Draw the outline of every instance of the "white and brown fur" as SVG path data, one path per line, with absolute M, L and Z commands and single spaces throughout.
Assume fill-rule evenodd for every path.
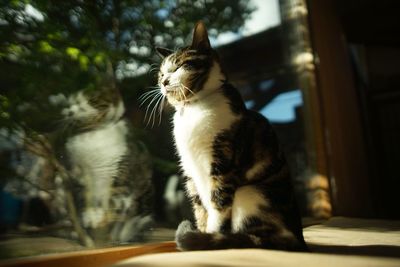
M 229 84 L 221 68 L 217 54 L 210 46 L 206 29 L 203 23 L 199 21 L 194 30 L 192 44 L 175 52 L 162 48 L 156 49 L 164 58 L 159 71 L 159 85 L 162 93 L 176 110 L 173 121 L 175 141 L 183 172 L 186 177 L 186 190 L 192 201 L 196 223 L 196 228 L 188 221 L 183 221 L 179 226 L 176 233 L 177 247 L 182 250 L 200 250 L 234 248 L 264 248 L 303 251 L 307 250 L 302 234 L 301 221 L 295 201 L 287 165 L 276 136 L 267 120 L 257 113 L 246 109 L 242 99 L 237 90 Z
M 68 170 L 72 178 L 71 185 L 77 210 L 82 226 L 86 229 L 96 242 L 112 241 L 120 243 L 131 242 L 143 239 L 145 232 L 152 226 L 152 204 L 153 190 L 151 178 L 152 173 L 149 164 L 149 156 L 144 147 L 133 139 L 132 127 L 123 115 L 125 110 L 123 102 L 118 92 L 114 89 L 107 89 L 88 92 L 79 92 L 70 96 L 62 112 L 66 126 L 65 151 Z

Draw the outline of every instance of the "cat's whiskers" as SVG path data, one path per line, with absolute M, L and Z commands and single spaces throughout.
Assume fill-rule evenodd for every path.
M 162 95 L 160 98 L 159 95 L 157 95 L 156 98 L 157 99 L 150 113 L 147 125 L 152 121 L 152 125 L 151 127 L 155 126 L 154 125 L 155 115 L 154 115 L 159 103 L 162 98 Z
M 162 116 L 162 112 L 164 107 L 165 101 L 165 96 L 163 95 L 161 103 L 159 107 L 159 125 L 161 125 Z
M 154 87 L 152 88 L 156 88 L 152 90 L 144 93 L 140 96 L 139 96 L 138 100 L 140 101 L 141 100 L 147 96 L 155 92 L 158 92 L 159 90 L 159 88 L 158 87 Z
M 142 107 L 150 98 L 150 100 L 152 99 L 157 95 L 159 94 L 155 93 L 153 94 L 152 94 L 148 96 L 143 100 L 141 102 L 139 106 L 140 107 Z
M 178 83 L 171 84 L 167 87 L 171 87 L 176 89 L 175 90 L 167 89 L 167 91 L 172 91 L 176 92 L 181 101 L 185 102 L 186 103 L 190 101 L 188 98 L 187 94 L 185 92 L 186 89 L 193 97 L 196 94 L 189 88 L 182 83 L 180 82 L 176 82 Z
M 150 64 L 148 72 L 151 73 L 155 71 L 157 71 L 158 73 L 159 69 L 159 64 L 155 63 L 151 64 Z
M 156 91 L 152 92 L 149 94 L 143 97 L 144 98 L 140 100 L 140 107 L 144 105 L 148 100 L 153 98 L 157 95 L 162 93 L 158 90 L 154 90 Z
M 145 114 L 144 120 L 146 120 L 148 112 L 152 104 L 156 101 L 157 101 L 158 97 L 162 95 L 161 92 L 159 92 L 157 93 L 153 95 L 152 94 L 152 98 L 151 100 L 147 106 Z
M 159 68 L 157 67 L 152 67 L 154 68 L 150 68 L 148 72 L 151 74 L 157 74 L 159 72 Z
M 177 93 L 178 97 L 185 102 L 187 102 L 187 98 L 184 91 L 182 90 L 185 88 L 182 88 L 181 83 L 175 83 L 168 86 L 171 87 L 175 88 L 175 90 L 172 90 Z
M 183 91 L 183 88 L 182 87 L 178 87 L 179 90 L 177 91 L 179 92 L 180 100 L 183 100 L 185 103 L 187 101 L 186 97 Z
M 159 64 L 157 63 L 152 63 L 151 65 L 150 63 L 150 68 L 159 68 Z
M 146 88 L 156 89 L 160 89 L 160 86 L 156 85 L 157 86 L 149 86 Z
M 149 123 L 152 117 L 152 127 L 154 127 L 155 120 L 157 109 L 159 108 L 158 106 L 162 100 L 163 99 L 163 95 L 161 95 L 161 96 L 154 106 L 150 114 L 149 121 Z
M 68 130 L 75 129 L 75 128 L 78 124 L 79 121 L 76 120 L 71 117 L 64 117 L 60 119 L 59 119 L 57 123 L 58 126 L 59 124 L 61 128 L 62 126 L 62 132 L 67 132 Z
M 146 128 L 151 122 L 151 127 L 154 127 L 155 121 L 156 121 L 157 111 L 160 113 L 159 117 L 159 124 L 161 124 L 161 119 L 162 111 L 164 103 L 165 96 L 161 93 L 160 88 L 156 85 L 155 89 L 145 93 L 139 97 L 141 103 L 140 106 L 144 106 L 143 105 L 150 100 L 150 101 L 147 105 L 145 114 L 144 121 L 148 121 L 146 123 Z M 152 106 L 153 104 L 154 102 L 154 106 Z M 151 107 L 151 112 L 150 110 Z
M 190 89 L 182 83 L 180 83 L 180 87 L 181 86 L 185 89 L 189 91 L 192 95 L 195 95 L 195 93 Z
M 158 91 L 158 89 L 154 89 L 154 90 L 149 91 L 145 93 L 144 92 L 141 96 L 140 95 L 138 99 L 140 100 L 144 98 L 148 95 Z
M 170 84 L 166 87 L 167 91 L 175 91 L 175 90 L 179 85 L 179 83 L 174 83 Z

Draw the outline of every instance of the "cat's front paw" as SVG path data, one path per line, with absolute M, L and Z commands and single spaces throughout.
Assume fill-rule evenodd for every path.
M 187 237 L 190 233 L 198 232 L 198 231 L 190 221 L 186 220 L 185 220 L 181 222 L 178 227 L 175 234 L 175 241 L 177 245 L 177 248 L 181 250 L 182 244 Z
M 183 235 L 188 232 L 192 232 L 197 231 L 197 230 L 189 220 L 183 220 L 179 225 L 176 231 L 175 237 L 176 239 L 180 236 L 184 236 Z

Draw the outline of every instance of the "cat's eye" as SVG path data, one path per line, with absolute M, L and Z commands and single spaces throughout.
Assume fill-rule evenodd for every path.
M 166 71 L 169 73 L 173 73 L 180 67 L 175 65 L 173 66 L 172 66 Z
M 195 69 L 199 68 L 199 65 L 198 61 L 193 60 L 189 60 L 185 62 L 181 65 L 186 69 Z

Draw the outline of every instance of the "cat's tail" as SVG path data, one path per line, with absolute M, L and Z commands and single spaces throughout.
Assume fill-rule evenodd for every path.
M 287 238 L 283 237 L 277 238 L 277 236 L 261 234 L 263 235 L 242 233 L 208 233 L 200 232 L 194 228 L 191 222 L 187 221 L 183 221 L 177 229 L 175 239 L 178 249 L 183 251 L 198 250 L 217 250 L 222 249 L 245 248 L 264 248 L 293 251 L 308 251 L 308 250 L 305 244 L 300 244 L 296 238 Z

